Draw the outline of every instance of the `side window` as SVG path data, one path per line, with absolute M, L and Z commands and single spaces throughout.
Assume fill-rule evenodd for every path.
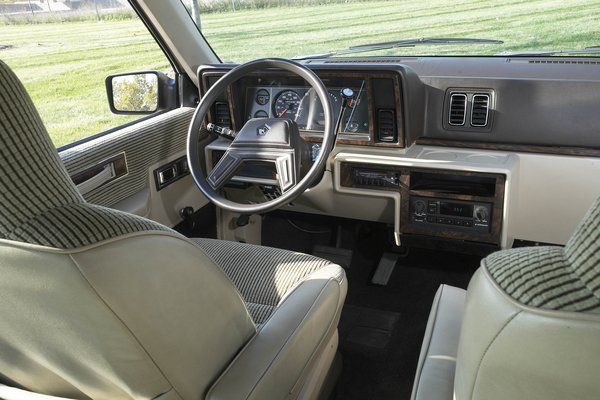
M 138 71 L 161 71 L 160 77 L 173 76 L 170 63 L 150 33 L 125 0 L 88 1 L 53 0 L 44 2 L 0 1 L 0 58 L 13 69 L 24 84 L 35 104 L 45 124 L 54 143 L 58 147 L 135 120 L 145 116 L 116 114 L 111 111 L 107 97 L 105 80 L 108 75 Z M 154 89 L 152 80 L 155 76 L 141 74 L 123 78 L 113 86 L 120 91 L 148 79 L 148 88 Z M 151 94 L 145 93 L 143 103 L 146 110 L 153 111 L 152 107 L 144 104 L 154 101 Z M 140 104 L 128 99 L 130 105 Z

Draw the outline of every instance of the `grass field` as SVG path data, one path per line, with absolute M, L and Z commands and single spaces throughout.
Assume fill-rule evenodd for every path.
M 423 1 L 408 0 L 404 1 L 375 1 L 238 11 L 206 14 L 202 16 L 203 32 L 222 60 L 240 62 L 267 56 L 293 57 L 297 55 L 342 49 L 352 45 L 404 38 L 431 37 L 475 37 L 505 40 L 504 46 L 426 46 L 393 50 L 379 54 L 494 54 L 504 51 L 537 49 L 576 48 L 600 44 L 600 2 L 596 0 L 524 1 L 510 0 L 504 1 L 458 0 L 451 2 L 437 0 Z M 54 23 L 0 26 L 0 45 L 14 46 L 0 51 L 0 58 L 14 68 L 31 94 L 57 146 L 129 121 L 133 117 L 115 116 L 108 111 L 103 78 L 112 73 L 148 69 L 168 70 L 169 66 L 140 21 L 133 19 L 119 21 Z

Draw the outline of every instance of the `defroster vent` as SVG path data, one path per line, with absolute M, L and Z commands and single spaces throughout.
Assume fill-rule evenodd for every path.
M 461 126 L 465 124 L 466 117 L 467 103 L 467 95 L 463 93 L 452 93 L 450 97 L 449 116 L 449 125 L 454 126 Z

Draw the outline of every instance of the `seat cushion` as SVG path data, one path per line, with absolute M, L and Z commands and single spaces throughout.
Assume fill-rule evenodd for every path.
M 320 258 L 305 254 L 274 248 L 229 241 L 197 238 L 193 240 L 215 263 L 221 267 L 239 290 L 255 323 L 260 326 L 270 317 L 274 310 L 294 287 L 314 272 L 333 263 Z
M 457 354 L 462 323 L 463 319 L 466 294 L 465 290 L 442 284 L 436 293 L 430 314 L 422 346 L 411 399 L 435 400 L 440 399 L 453 400 L 454 380 Z

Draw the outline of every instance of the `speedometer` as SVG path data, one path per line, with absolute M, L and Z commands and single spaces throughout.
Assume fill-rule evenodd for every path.
M 301 98 L 299 94 L 292 90 L 284 90 L 278 94 L 275 100 L 273 108 L 274 108 L 274 114 L 279 118 L 287 118 L 294 119 L 300 104 Z

